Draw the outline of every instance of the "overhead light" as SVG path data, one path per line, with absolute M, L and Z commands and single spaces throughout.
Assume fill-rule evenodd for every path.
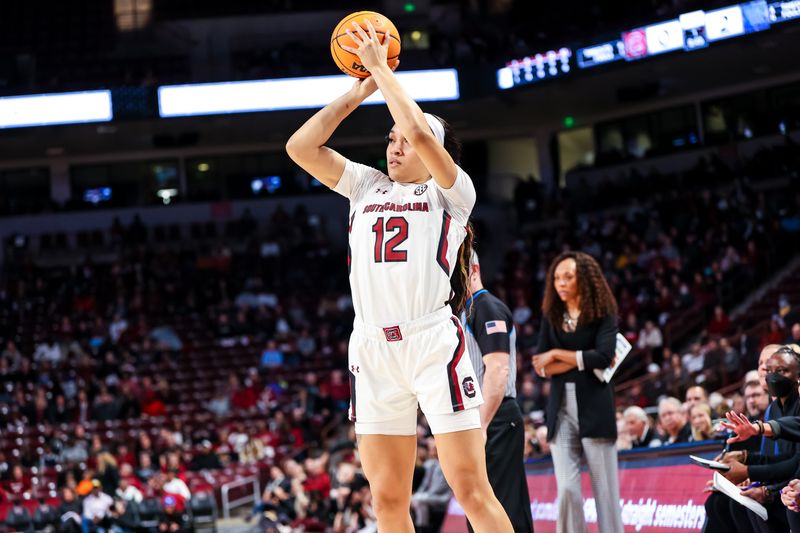
M 113 117 L 111 94 L 108 90 L 93 91 L 0 97 L 0 128 L 9 128 L 65 124 L 70 124 L 111 121 Z
M 174 188 L 168 188 L 166 189 L 160 189 L 156 191 L 156 195 L 161 198 L 164 205 L 169 205 L 172 198 L 178 195 L 178 190 Z
M 210 165 L 207 163 L 199 163 L 197 166 L 197 170 L 200 172 L 206 172 L 210 169 Z
M 165 86 L 158 87 L 159 114 L 163 118 L 235 113 L 256 112 L 323 107 L 350 88 L 354 78 L 344 75 L 313 77 Z M 454 69 L 438 69 L 433 70 L 405 71 L 397 74 L 397 79 L 415 101 L 447 101 L 459 99 L 458 72 Z M 379 90 L 364 101 L 362 105 L 386 102 Z

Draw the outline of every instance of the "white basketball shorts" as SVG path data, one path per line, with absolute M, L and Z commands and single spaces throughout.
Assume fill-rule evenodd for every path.
M 446 305 L 440 310 L 410 322 L 387 327 L 371 326 L 356 318 L 349 346 L 349 363 L 351 394 L 349 417 L 355 424 L 357 434 L 416 435 L 417 405 L 421 408 L 434 434 L 480 428 L 480 416 L 477 408 L 483 401 L 475 373 L 470 360 L 461 324 Z

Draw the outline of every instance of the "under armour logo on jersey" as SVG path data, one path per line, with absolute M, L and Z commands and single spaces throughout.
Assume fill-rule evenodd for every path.
M 351 365 L 350 368 L 351 372 L 355 374 L 360 372 L 360 367 L 357 365 Z
M 385 195 L 389 193 L 390 188 L 380 187 L 375 190 L 376 195 L 377 194 L 381 194 Z
M 465 394 L 468 398 L 474 398 L 476 395 L 476 390 L 473 378 L 470 376 L 468 376 L 463 379 L 462 383 L 462 387 Z
M 424 194 L 428 187 L 425 183 L 416 187 L 414 191 L 414 194 L 419 196 L 423 194 Z

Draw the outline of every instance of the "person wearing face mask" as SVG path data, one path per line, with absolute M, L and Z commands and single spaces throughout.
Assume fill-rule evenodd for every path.
M 704 505 L 706 510 L 706 522 L 703 533 L 726 533 L 743 529 L 743 524 L 750 527 L 746 508 L 722 493 L 715 491 L 710 491 Z M 766 390 L 766 382 L 764 376 L 764 387 L 760 382 L 755 371 L 751 371 L 745 379 L 746 383 L 743 388 L 743 395 L 745 399 L 747 416 L 750 421 L 764 420 L 764 414 L 770 402 L 770 399 Z M 759 453 L 761 443 L 759 439 L 750 439 L 729 445 L 729 450 L 745 450 L 749 453 Z M 777 347 L 773 346 L 772 350 L 761 358 L 764 368 L 768 357 Z M 710 490 L 711 480 L 708 484 Z
M 765 523 L 748 510 L 748 517 L 755 532 L 785 531 L 789 529 L 788 518 L 779 493 L 795 475 L 800 465 L 800 432 L 794 442 L 790 437 L 795 432 L 785 427 L 789 419 L 800 417 L 800 401 L 798 397 L 798 384 L 800 380 L 800 355 L 787 346 L 782 346 L 767 359 L 765 379 L 769 394 L 774 400 L 767 408 L 766 422 L 760 421 L 750 422 L 744 414 L 729 412 L 723 426 L 734 432 L 735 436 L 728 439 L 729 445 L 760 435 L 762 443 L 758 454 L 745 451 L 732 452 L 719 459 L 732 468 L 722 475 L 734 483 L 741 483 L 747 479 L 760 485 L 742 492 L 767 507 L 769 517 Z M 778 421 L 785 419 L 783 425 Z

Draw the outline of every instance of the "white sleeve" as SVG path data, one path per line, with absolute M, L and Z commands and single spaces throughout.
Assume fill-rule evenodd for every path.
M 448 209 L 456 220 L 462 225 L 466 224 L 473 209 L 476 201 L 476 191 L 473 183 L 470 177 L 461 167 L 457 166 L 457 173 L 456 178 L 452 186 L 448 189 L 442 188 L 435 180 L 431 180 L 436 188 L 444 199 Z
M 384 174 L 374 168 L 354 162 L 347 159 L 342 175 L 333 190 L 338 193 L 347 198 L 354 203 L 361 199 L 364 194 L 370 190 L 371 186 L 384 177 Z
M 582 350 L 578 350 L 577 352 L 576 350 L 576 361 L 578 370 L 583 371 L 585 367 L 584 368 L 583 354 Z

